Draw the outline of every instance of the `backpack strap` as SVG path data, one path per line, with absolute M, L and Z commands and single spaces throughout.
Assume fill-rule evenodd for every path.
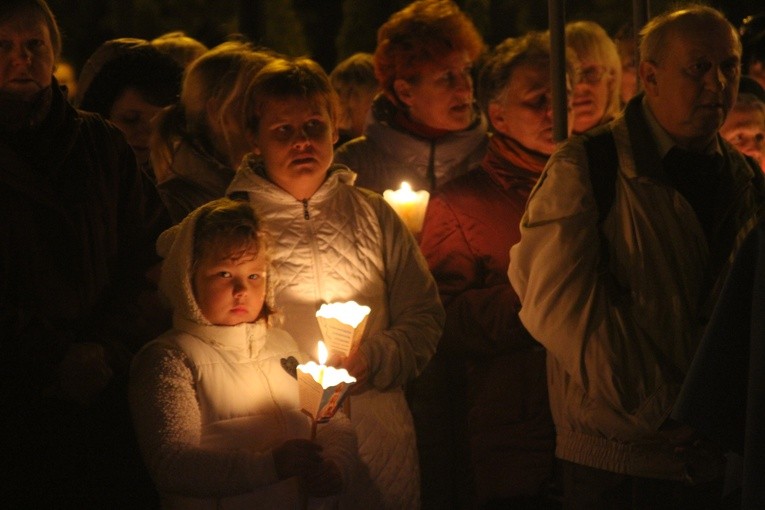
M 623 302 L 629 298 L 629 291 L 621 285 L 610 271 L 609 263 L 610 257 L 610 243 L 603 231 L 603 224 L 614 203 L 616 191 L 616 182 L 619 165 L 618 155 L 615 140 L 612 132 L 608 125 L 598 127 L 584 135 L 584 147 L 587 155 L 591 187 L 598 211 L 598 220 L 597 224 L 599 241 L 599 251 L 598 272 L 603 280 L 608 293 L 615 302 Z
M 602 225 L 614 202 L 616 190 L 616 179 L 618 172 L 618 156 L 614 137 L 607 124 L 584 135 L 584 146 L 587 154 L 590 179 L 594 197 L 598 210 L 598 226 Z

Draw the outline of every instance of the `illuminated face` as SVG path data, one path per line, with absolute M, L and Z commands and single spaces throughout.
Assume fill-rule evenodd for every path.
M 501 102 L 493 103 L 489 105 L 489 116 L 495 129 L 499 132 L 515 140 L 525 147 L 539 153 L 549 155 L 554 151 L 551 88 L 549 65 L 538 63 L 529 63 L 516 66 L 512 72 Z
M 127 88 L 112 104 L 109 119 L 123 132 L 128 143 L 135 153 L 139 166 L 149 162 L 149 140 L 151 132 L 151 121 L 162 108 L 145 101 L 140 93 L 132 88 Z
M 765 172 L 765 109 L 750 105 L 737 103 L 728 115 L 719 133 L 737 149 L 741 152 L 755 159 Z
M 54 65 L 54 53 L 48 28 L 40 16 L 29 16 L 22 13 L 15 15 L 0 25 L 0 92 L 7 93 L 26 101 L 30 101 L 37 97 L 40 91 L 51 85 Z
M 641 61 L 640 74 L 651 111 L 661 125 L 680 146 L 687 148 L 701 150 L 709 143 L 723 123 L 735 100 L 740 76 L 740 55 L 734 34 L 730 27 L 720 21 L 677 28 L 666 37 L 666 45 L 661 62 Z
M 614 79 L 613 75 L 608 68 L 593 60 L 586 58 L 581 58 L 581 68 L 573 89 L 572 103 L 574 116 L 573 127 L 573 132 L 582 133 L 602 123 L 605 119 Z
M 264 253 L 255 254 L 247 251 L 239 257 L 221 256 L 219 250 L 213 250 L 200 260 L 193 275 L 194 296 L 203 315 L 212 325 L 231 326 L 254 321 L 258 318 L 264 303 L 266 291 L 266 275 L 267 263 Z
M 466 52 L 456 51 L 449 54 L 442 60 L 424 65 L 416 82 L 411 83 L 399 78 L 393 83 L 396 93 L 401 102 L 405 104 L 412 119 L 431 128 L 449 131 L 459 131 L 469 127 L 474 118 L 473 105 L 473 84 L 471 74 L 472 63 Z
M 265 102 L 256 133 L 251 133 L 250 138 L 255 154 L 262 156 L 268 177 L 276 184 L 300 200 L 311 197 L 323 182 L 333 158 L 333 146 L 338 136 L 326 107 L 319 98 L 290 97 L 282 99 L 270 99 Z

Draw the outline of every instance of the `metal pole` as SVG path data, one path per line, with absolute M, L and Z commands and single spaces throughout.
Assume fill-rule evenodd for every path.
M 633 39 L 635 42 L 635 64 L 637 70 L 640 61 L 639 50 L 639 35 L 640 31 L 650 18 L 650 0 L 632 0 L 633 14 Z
M 553 110 L 553 139 L 557 142 L 567 139 L 568 131 L 567 126 L 568 104 L 566 88 L 565 42 L 565 15 L 564 0 L 548 0 L 548 21 L 550 29 L 550 37 L 551 51 L 550 68 Z

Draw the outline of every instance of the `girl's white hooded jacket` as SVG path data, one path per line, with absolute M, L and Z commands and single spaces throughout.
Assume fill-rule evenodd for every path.
M 310 438 L 311 422 L 300 410 L 297 381 L 282 368 L 280 359 L 292 356 L 301 359 L 295 343 L 286 331 L 268 327 L 262 321 L 227 327 L 211 325 L 203 316 L 194 298 L 190 278 L 194 227 L 198 216 L 198 209 L 177 226 L 165 232 L 158 241 L 158 251 L 164 258 L 160 289 L 173 307 L 173 329 L 146 345 L 136 356 L 131 367 L 130 402 L 138 439 L 146 464 L 162 498 L 163 508 L 206 509 L 233 508 L 304 508 L 297 478 L 278 480 L 271 451 L 289 438 Z M 359 465 L 356 439 L 348 419 L 339 412 L 331 422 L 318 428 L 317 442 L 323 446 L 323 455 L 332 459 L 342 471 L 346 488 L 353 483 L 353 476 Z M 336 497 L 310 500 L 309 508 L 332 508 L 338 502 Z

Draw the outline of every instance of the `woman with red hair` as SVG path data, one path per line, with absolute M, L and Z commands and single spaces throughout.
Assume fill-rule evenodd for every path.
M 474 103 L 471 69 L 474 62 L 484 49 L 483 40 L 469 18 L 450 0 L 418 0 L 392 15 L 378 31 L 378 44 L 374 55 L 375 73 L 383 91 L 375 100 L 365 128 L 364 135 L 343 145 L 335 154 L 335 162 L 347 165 L 358 173 L 357 185 L 381 192 L 386 189 L 397 189 L 402 181 L 407 181 L 415 188 L 432 190 L 464 172 L 481 160 L 486 148 L 486 125 Z

